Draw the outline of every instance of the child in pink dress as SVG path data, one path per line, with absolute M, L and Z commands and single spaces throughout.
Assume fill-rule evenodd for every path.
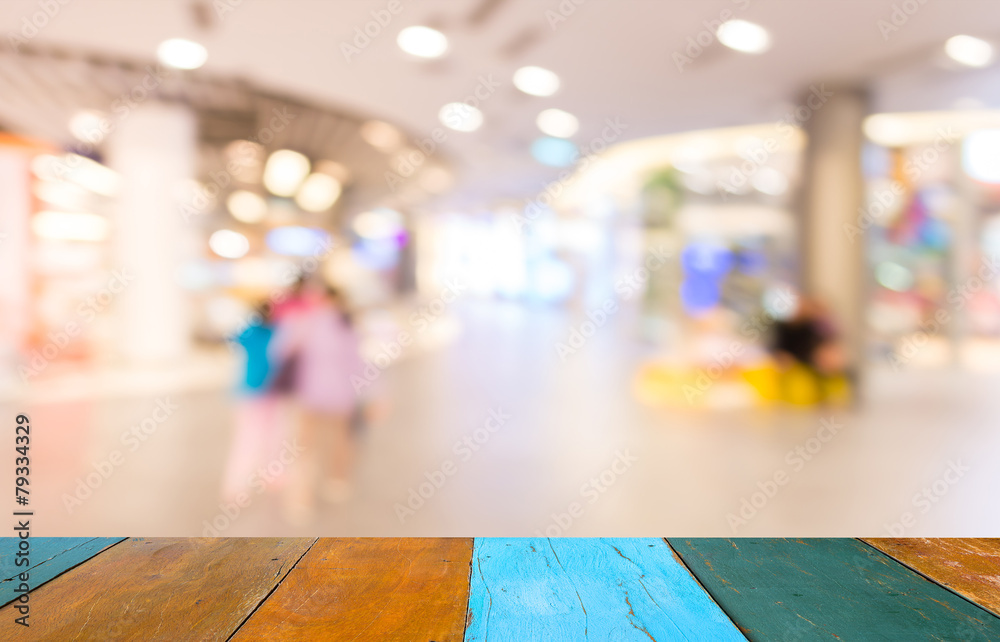
M 271 344 L 271 353 L 276 364 L 294 359 L 291 396 L 299 407 L 300 418 L 298 434 L 299 443 L 305 450 L 299 466 L 300 475 L 288 507 L 290 517 L 295 521 L 305 521 L 311 512 L 314 481 L 321 468 L 325 468 L 325 478 L 321 485 L 321 495 L 328 501 L 337 502 L 349 499 L 356 444 L 351 430 L 350 421 L 358 403 L 357 395 L 351 382 L 352 375 L 362 372 L 364 365 L 360 355 L 358 338 L 351 325 L 342 298 L 334 289 L 326 289 L 314 305 L 289 313 L 279 322 Z M 328 440 L 325 457 L 320 456 L 322 439 Z

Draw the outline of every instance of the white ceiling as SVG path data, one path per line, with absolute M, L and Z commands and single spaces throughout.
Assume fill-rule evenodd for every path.
M 941 70 L 937 53 L 946 38 L 963 32 L 987 38 L 1000 35 L 1000 1 L 984 0 L 908 0 L 921 8 L 886 39 L 878 26 L 905 0 L 585 0 L 566 21 L 551 28 L 546 12 L 558 11 L 560 0 L 400 0 L 402 9 L 362 53 L 348 63 L 339 47 L 390 0 L 213 0 L 238 5 L 206 30 L 195 26 L 189 0 L 70 0 L 34 40 L 40 45 L 153 59 L 157 43 L 174 36 L 200 40 L 209 49 L 208 74 L 241 76 L 263 86 L 336 105 L 398 124 L 412 137 L 427 137 L 438 127 L 437 112 L 443 104 L 469 96 L 483 76 L 502 84 L 482 105 L 487 123 L 475 133 L 449 132 L 442 154 L 458 169 L 460 189 L 451 198 L 451 205 L 472 207 L 495 198 L 531 196 L 558 172 L 537 164 L 529 155 L 529 143 L 539 135 L 533 120 L 540 110 L 556 106 L 578 115 L 582 128 L 574 139 L 581 144 L 600 134 L 608 117 L 629 125 L 622 140 L 701 128 L 775 121 L 811 82 L 860 83 L 908 74 L 920 84 L 979 72 Z M 724 11 L 766 26 L 774 37 L 774 48 L 760 56 L 741 55 L 714 43 L 681 73 L 671 57 Z M 414 59 L 399 51 L 394 38 L 404 26 L 425 23 L 445 31 L 451 41 L 447 58 L 431 63 Z M 513 70 L 529 64 L 551 68 L 563 81 L 559 94 L 546 98 L 527 96 L 511 86 Z M 23 18 L 39 11 L 38 0 L 0 0 L 0 33 L 19 32 Z M 470 18 L 478 7 L 494 6 L 478 25 Z

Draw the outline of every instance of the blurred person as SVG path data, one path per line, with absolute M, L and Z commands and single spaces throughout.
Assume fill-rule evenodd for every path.
M 780 372 L 784 378 L 784 387 L 788 388 L 798 372 L 805 373 L 814 391 L 810 396 L 821 402 L 830 401 L 830 388 L 833 383 L 842 379 L 845 374 L 846 362 L 838 331 L 832 315 L 824 304 L 815 298 L 805 295 L 799 295 L 795 310 L 789 319 L 775 321 L 771 347 Z M 796 396 L 786 389 L 786 397 Z
M 291 390 L 299 412 L 297 434 L 299 443 L 305 450 L 291 487 L 286 507 L 286 515 L 290 521 L 300 523 L 308 521 L 312 515 L 315 490 L 318 480 L 321 498 L 332 503 L 347 501 L 352 493 L 352 476 L 356 449 L 354 423 L 358 410 L 358 397 L 350 379 L 351 375 L 362 371 L 364 367 L 360 354 L 359 341 L 343 298 L 337 290 L 325 287 L 313 304 L 285 317 L 277 326 L 271 353 L 276 361 L 282 364 L 294 359 Z
M 274 331 L 270 316 L 270 307 L 266 304 L 260 304 L 256 308 L 251 322 L 236 340 L 244 352 L 244 375 L 237 391 L 236 413 L 236 427 L 233 442 L 223 478 L 222 496 L 225 501 L 233 501 L 239 493 L 244 492 L 255 469 L 277 455 L 284 432 L 278 414 L 278 399 L 271 388 L 274 372 L 269 359 L 268 350 Z

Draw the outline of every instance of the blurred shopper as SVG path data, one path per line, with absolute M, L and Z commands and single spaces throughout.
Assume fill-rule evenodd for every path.
M 298 440 L 305 451 L 292 484 L 286 508 L 288 518 L 294 522 L 307 521 L 311 516 L 314 500 L 314 491 L 318 482 L 321 497 L 330 502 L 342 502 L 350 497 L 356 443 L 351 424 L 357 410 L 358 399 L 350 380 L 352 374 L 362 371 L 364 366 L 359 351 L 359 342 L 343 299 L 337 290 L 328 287 L 319 293 L 315 303 L 286 316 L 278 325 L 270 353 L 279 364 L 294 361 L 291 386 L 293 398 L 299 407 Z
M 284 434 L 278 418 L 278 401 L 271 388 L 274 371 L 269 361 L 268 350 L 273 334 L 269 305 L 263 304 L 257 307 L 251 324 L 236 338 L 244 353 L 244 374 L 237 393 L 235 434 L 223 479 L 222 495 L 224 500 L 233 501 L 239 493 L 245 491 L 254 470 L 261 465 L 265 465 L 278 453 Z
M 772 349 L 782 375 L 786 399 L 794 401 L 801 398 L 823 402 L 830 401 L 831 389 L 844 378 L 845 358 L 834 320 L 828 309 L 819 301 L 806 295 L 800 295 L 794 313 L 789 319 L 777 321 L 774 326 Z M 812 389 L 802 394 L 790 389 L 802 381 Z

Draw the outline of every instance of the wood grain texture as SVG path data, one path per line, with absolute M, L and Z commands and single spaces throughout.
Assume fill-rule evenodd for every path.
M 31 592 L 30 639 L 70 641 L 77 640 L 165 640 L 225 640 L 268 594 L 315 540 L 309 539 L 217 539 L 163 539 L 126 540 Z M 12 604 L 0 609 L 0 639 L 22 639 L 24 628 L 15 624 Z
M 468 579 L 473 545 L 471 539 L 432 539 L 410 538 L 358 539 L 323 538 L 319 540 L 294 568 L 274 593 L 239 630 L 233 639 L 246 641 L 267 640 L 319 640 L 330 641 L 367 640 L 413 642 L 458 642 L 462 640 L 468 600 Z
M 746 539 L 672 539 L 668 541 L 716 600 L 750 640 L 938 640 L 989 641 L 1000 640 L 1000 619 L 924 578 L 862 542 L 849 539 Z
M 1000 539 L 970 538 L 950 539 L 933 539 L 912 538 L 908 539 L 864 539 L 864 541 L 904 564 L 999 616 L 1000 612 Z
M 473 564 L 466 642 L 520 642 L 534 640 L 578 642 L 586 640 L 623 642 L 642 641 L 704 640 L 709 641 L 745 640 L 734 625 L 677 559 L 663 539 L 525 539 L 477 538 Z
M 13 591 L 21 583 L 17 576 L 22 572 L 27 571 L 29 578 L 28 585 L 34 590 L 60 574 L 89 559 L 109 547 L 123 540 L 125 538 L 37 538 L 31 537 L 30 544 L 29 562 L 27 566 L 16 566 L 15 562 L 20 538 L 0 538 L 0 599 L 0 606 L 6 605 L 21 594 Z

